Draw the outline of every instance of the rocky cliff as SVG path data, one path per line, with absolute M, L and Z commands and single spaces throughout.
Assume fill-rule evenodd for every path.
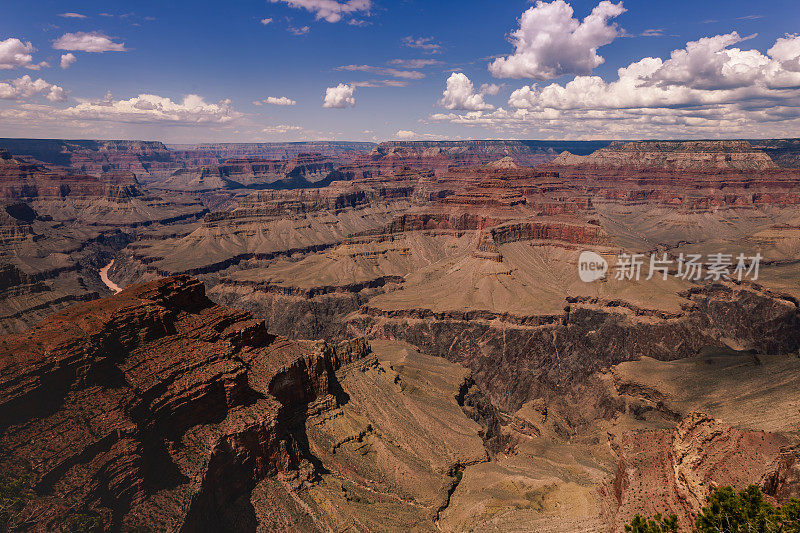
M 227 159 L 219 165 L 207 165 L 196 168 L 185 168 L 177 170 L 164 180 L 154 181 L 151 185 L 156 189 L 201 192 L 225 189 L 241 189 L 245 188 L 258 189 L 268 188 L 273 189 L 290 189 L 325 186 L 331 183 L 331 176 L 338 166 L 338 160 L 327 158 L 319 154 L 302 153 L 290 160 L 256 158 L 252 157 L 246 158 Z
M 95 531 L 328 531 L 353 525 L 357 531 L 410 530 L 433 531 L 439 512 L 446 507 L 465 467 L 487 461 L 479 423 L 467 417 L 456 400 L 467 376 L 464 368 L 418 353 L 406 345 L 379 342 L 375 353 L 362 338 L 339 344 L 293 342 L 267 332 L 264 323 L 243 312 L 218 306 L 205 297 L 203 286 L 191 277 L 179 276 L 130 287 L 116 296 L 80 305 L 53 316 L 26 333 L 0 338 L 0 471 L 5 479 L 21 479 L 30 489 L 21 508 L 11 510 L 11 527 L 35 531 L 57 531 L 87 522 Z
M 710 172 L 730 170 L 767 170 L 778 168 L 770 157 L 762 151 L 755 149 L 746 141 L 642 141 L 638 142 L 615 142 L 587 156 L 578 156 L 565 151 L 552 161 L 552 166 L 578 166 L 586 168 L 647 169 L 658 171 L 703 171 Z
M 288 160 L 304 153 L 317 153 L 329 157 L 350 157 L 369 151 L 375 147 L 374 143 L 364 142 L 310 141 L 312 142 L 268 143 L 207 143 L 194 146 L 194 150 L 202 152 L 212 153 L 224 158 L 256 157 L 267 159 L 277 159 Z
M 246 519 L 233 504 L 266 476 L 308 465 L 308 447 L 296 426 L 313 404 L 336 403 L 333 384 L 336 360 L 267 333 L 262 323 L 244 313 L 217 306 L 205 297 L 202 284 L 187 277 L 177 277 L 130 288 L 113 297 L 73 307 L 22 335 L 4 337 L 0 343 L 0 467 L 7 475 L 28 476 L 34 495 L 15 519 L 37 530 L 57 530 L 79 514 L 95 516 L 105 529 L 212 531 L 228 530 Z
M 564 143 L 540 141 L 503 141 L 488 140 L 484 141 L 393 141 L 381 143 L 366 155 L 357 157 L 350 163 L 343 166 L 339 171 L 351 179 L 355 177 L 367 177 L 396 172 L 406 167 L 418 170 L 434 171 L 438 174 L 446 173 L 449 167 L 473 166 L 482 165 L 505 157 L 509 158 L 516 164 L 528 167 L 551 161 L 557 153 L 557 149 L 563 150 L 569 148 L 583 153 L 607 145 L 603 142 L 575 143 Z
M 0 332 L 18 331 L 50 313 L 75 302 L 95 298 L 107 290 L 96 274 L 96 270 L 112 259 L 114 252 L 143 233 L 157 233 L 167 228 L 167 234 L 175 234 L 176 228 L 192 223 L 205 213 L 204 207 L 192 199 L 174 195 L 169 199 L 148 194 L 131 171 L 108 172 L 96 175 L 55 170 L 41 164 L 13 157 L 7 152 L 0 149 L 0 269 L 9 276 L 0 283 Z
M 678 514 L 682 528 L 690 529 L 712 488 L 718 486 L 745 487 L 750 484 L 759 484 L 768 496 L 779 496 L 781 502 L 785 501 L 787 495 L 796 494 L 799 488 L 795 480 L 788 480 L 781 475 L 800 464 L 800 453 L 791 446 L 792 441 L 783 435 L 762 431 L 744 430 L 732 427 L 703 413 L 692 412 L 672 430 L 646 430 L 625 433 L 619 443 L 619 462 L 615 479 L 607 489 L 618 522 L 625 522 L 637 512 L 648 515 L 659 513 Z
M 97 140 L 13 139 L 0 139 L 0 148 L 5 148 L 14 155 L 28 156 L 48 165 L 64 167 L 75 172 L 94 174 L 116 171 L 128 171 L 143 175 L 162 172 L 174 167 L 172 155 L 162 143 L 157 141 Z

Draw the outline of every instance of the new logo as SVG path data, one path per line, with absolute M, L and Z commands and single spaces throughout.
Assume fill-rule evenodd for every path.
M 592 282 L 597 280 L 603 278 L 608 270 L 608 263 L 602 256 L 592 251 L 584 251 L 579 255 L 578 266 L 578 272 L 580 279 L 584 282 Z

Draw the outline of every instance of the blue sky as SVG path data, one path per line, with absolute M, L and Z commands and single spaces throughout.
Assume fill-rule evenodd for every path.
M 89 2 L 53 1 L 9 2 L 0 21 L 0 136 L 157 139 L 176 143 L 237 141 L 516 138 L 800 137 L 800 3 L 795 1 L 745 2 L 651 1 L 595 2 L 555 0 L 551 2 L 489 1 L 282 0 L 242 2 Z M 636 73 L 619 76 L 618 69 L 637 64 Z

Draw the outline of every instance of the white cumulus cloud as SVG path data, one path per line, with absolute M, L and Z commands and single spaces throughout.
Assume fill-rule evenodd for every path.
M 800 71 L 800 39 L 798 34 L 788 34 L 784 37 L 778 38 L 774 46 L 769 49 L 768 53 L 772 58 L 781 63 L 782 68 L 787 70 L 796 72 Z
M 495 96 L 500 92 L 501 86 L 494 84 L 482 84 L 480 89 L 480 93 L 484 95 L 488 95 Z
M 476 93 L 472 82 L 464 73 L 453 73 L 448 79 L 446 83 L 446 88 L 439 103 L 443 107 L 453 110 L 465 110 L 474 111 L 495 109 L 492 105 L 485 103 L 483 99 L 483 94 Z
M 66 33 L 54 42 L 53 48 L 59 50 L 77 51 L 101 53 L 109 51 L 127 51 L 124 44 L 113 42 L 112 38 L 101 32 L 96 31 L 92 32 L 86 32 Z
M 60 61 L 60 65 L 62 69 L 66 69 L 78 60 L 75 55 L 71 53 L 62 54 Z
M 766 52 L 735 46 L 747 40 L 735 32 L 689 41 L 685 47 L 672 52 L 668 58 L 646 57 L 617 70 L 617 78 L 608 82 L 598 76 L 577 76 L 567 83 L 525 86 L 513 92 L 508 100 L 509 110 L 501 108 L 491 112 L 477 110 L 464 113 L 434 114 L 430 119 L 470 126 L 479 126 L 520 135 L 537 135 L 558 137 L 649 138 L 680 137 L 786 137 L 788 132 L 800 130 L 800 69 L 796 68 L 800 59 L 800 35 L 788 34 L 778 39 Z
M 549 3 L 538 0 L 535 5 L 524 12 L 519 20 L 519 28 L 511 34 L 511 41 L 515 49 L 513 55 L 496 59 L 488 68 L 494 76 L 502 78 L 529 78 L 539 80 L 553 79 L 566 74 L 587 74 L 604 62 L 604 58 L 598 55 L 597 48 L 610 43 L 621 33 L 618 26 L 608 21 L 625 12 L 621 2 L 616 4 L 606 0 L 601 1 L 582 22 L 573 17 L 573 8 L 563 0 L 555 0 Z
M 329 22 L 334 23 L 339 22 L 345 16 L 360 12 L 364 12 L 368 14 L 371 7 L 371 0 L 349 0 L 344 2 L 340 2 L 335 0 L 269 0 L 273 3 L 283 2 L 293 8 L 304 9 L 315 14 L 317 19 L 323 19 Z
M 765 108 L 781 103 L 795 105 L 800 95 L 800 72 L 787 69 L 784 65 L 791 65 L 800 58 L 800 36 L 793 35 L 783 38 L 764 55 L 757 50 L 743 50 L 731 46 L 744 40 L 735 32 L 704 38 L 687 43 L 686 48 L 673 51 L 669 59 L 647 57 L 626 67 L 618 69 L 618 79 L 609 83 L 596 76 L 579 76 L 564 85 L 552 84 L 540 89 L 535 85 L 514 91 L 508 101 L 511 106 L 522 109 L 609 109 L 674 108 L 697 106 L 741 105 L 748 109 Z
M 273 97 L 271 96 L 259 102 L 255 102 L 257 106 L 262 103 L 266 104 L 282 106 L 292 106 L 296 105 L 296 101 L 284 96 L 285 97 Z
M 242 115 L 234 110 L 230 100 L 223 100 L 215 104 L 205 102 L 203 98 L 197 95 L 186 95 L 181 102 L 175 102 L 168 98 L 150 94 L 141 94 L 127 100 L 114 100 L 109 93 L 105 99 L 97 101 L 84 101 L 74 106 L 61 110 L 60 115 L 75 119 L 122 122 L 123 123 L 152 123 L 197 124 L 209 123 L 226 124 L 238 118 Z
M 33 63 L 33 54 L 36 50 L 30 42 L 24 42 L 16 38 L 8 38 L 0 42 L 0 70 L 5 70 L 23 67 L 32 70 L 38 70 L 43 67 L 48 65 L 44 62 L 37 64 Z
M 30 76 L 26 75 L 19 78 L 0 83 L 0 99 L 19 100 L 28 99 L 38 95 L 42 95 L 49 100 L 53 102 L 58 102 L 66 100 L 66 95 L 64 89 L 56 85 L 47 82 L 41 78 L 33 80 Z
M 355 87 L 351 85 L 341 83 L 335 87 L 331 87 L 327 88 L 323 103 L 323 107 L 328 108 L 345 108 L 348 106 L 355 106 Z
M 395 135 L 398 139 L 405 140 L 409 140 L 414 138 L 418 136 L 417 135 L 416 132 L 408 130 L 398 130 Z

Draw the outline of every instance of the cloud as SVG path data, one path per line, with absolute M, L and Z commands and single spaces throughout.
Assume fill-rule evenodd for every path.
M 23 67 L 32 70 L 37 70 L 48 65 L 44 62 L 37 64 L 33 63 L 33 53 L 37 49 L 29 42 L 24 42 L 16 38 L 8 38 L 0 42 L 0 70 L 5 70 Z
M 677 108 L 691 106 L 708 106 L 739 104 L 752 108 L 759 106 L 771 105 L 779 101 L 790 101 L 800 97 L 800 72 L 791 70 L 800 55 L 800 36 L 792 35 L 779 39 L 766 56 L 755 50 L 742 50 L 730 46 L 744 40 L 735 32 L 704 38 L 687 43 L 686 48 L 673 51 L 668 60 L 648 57 L 618 70 L 618 80 L 608 83 L 595 76 L 579 76 L 565 85 L 552 84 L 540 90 L 537 86 L 525 87 L 513 92 L 508 104 L 518 108 L 595 109 Z
M 640 36 L 647 37 L 661 37 L 665 36 L 664 31 L 664 29 L 645 29 L 640 35 Z
M 60 61 L 60 66 L 62 69 L 66 69 L 78 60 L 75 55 L 71 53 L 62 54 Z
M 287 30 L 288 31 L 294 35 L 298 36 L 307 34 L 310 30 L 310 27 L 306 25 L 307 26 L 299 27 L 299 28 L 291 26 L 288 27 Z
M 394 59 L 388 62 L 390 64 L 409 69 L 419 69 L 423 68 L 442 64 L 442 62 L 438 60 L 430 59 Z
M 271 18 L 263 18 L 265 19 L 261 19 L 260 22 L 263 25 L 267 25 L 273 22 L 273 19 Z
M 768 66 L 770 60 L 756 50 L 744 51 L 737 48 L 728 49 L 733 45 L 753 37 L 742 38 L 736 31 L 729 34 L 703 38 L 687 43 L 686 48 L 673 51 L 669 60 L 665 61 L 648 78 L 648 82 L 657 82 L 660 86 L 677 85 L 699 89 L 723 89 L 750 86 L 763 76 L 762 68 Z
M 296 101 L 291 99 L 287 97 L 274 97 L 270 96 L 263 100 L 254 102 L 255 105 L 259 105 L 266 104 L 282 106 L 292 106 L 296 105 Z
M 99 31 L 87 32 L 66 33 L 54 42 L 53 48 L 58 50 L 79 51 L 101 53 L 109 51 L 128 51 L 125 47 L 124 43 L 115 43 L 110 37 Z
M 485 95 L 489 95 L 494 96 L 498 94 L 502 86 L 495 84 L 482 84 L 480 88 L 480 94 Z
M 441 50 L 441 44 L 434 41 L 432 37 L 423 37 L 415 38 L 411 36 L 406 36 L 401 41 L 403 45 L 410 48 L 419 49 L 429 53 L 439 53 Z
M 618 26 L 608 20 L 625 12 L 621 2 L 615 4 L 607 0 L 602 0 L 582 22 L 574 18 L 572 6 L 563 0 L 555 0 L 549 3 L 538 0 L 536 5 L 524 12 L 519 20 L 519 28 L 511 34 L 511 41 L 515 49 L 512 55 L 497 59 L 490 64 L 489 69 L 494 76 L 501 78 L 529 78 L 537 80 L 553 79 L 568 74 L 588 74 L 605 61 L 597 53 L 597 48 L 610 43 L 621 34 Z
M 127 100 L 115 100 L 109 93 L 103 100 L 83 101 L 77 105 L 59 111 L 58 115 L 74 119 L 146 124 L 159 123 L 166 123 L 178 125 L 188 125 L 208 123 L 223 124 L 231 122 L 243 115 L 233 109 L 230 100 L 223 100 L 215 104 L 206 103 L 203 98 L 197 95 L 186 95 L 181 102 L 175 102 L 168 98 L 150 94 L 141 94 Z
M 285 134 L 291 132 L 303 132 L 304 128 L 294 125 L 290 125 L 282 124 L 280 125 L 268 126 L 262 129 L 262 133 L 275 134 Z
M 448 109 L 455 110 L 467 110 L 471 111 L 486 110 L 493 110 L 494 106 L 487 104 L 483 101 L 483 95 L 475 92 L 473 84 L 467 76 L 462 73 L 453 73 L 448 79 L 446 83 L 446 88 L 443 94 L 443 98 L 439 101 L 439 105 Z
M 19 78 L 5 82 L 0 82 L 0 99 L 19 100 L 26 100 L 38 95 L 42 95 L 49 100 L 53 102 L 58 102 L 66 100 L 66 95 L 64 89 L 57 85 L 51 84 L 40 78 L 33 81 L 30 76 L 26 75 Z
M 366 72 L 373 73 L 378 75 L 387 76 L 404 79 L 420 79 L 425 78 L 425 74 L 415 71 L 404 70 L 366 65 L 345 65 L 334 68 L 339 71 L 362 72 Z
M 81 14 L 72 12 L 68 12 L 66 13 L 62 13 L 58 15 L 59 17 L 68 18 L 84 19 L 87 18 L 86 15 Z
M 442 138 L 434 134 L 424 133 L 418 133 L 414 131 L 406 130 L 398 130 L 395 135 L 396 138 L 401 140 L 424 139 L 440 139 Z
M 344 2 L 340 2 L 335 0 L 269 0 L 273 3 L 277 3 L 282 2 L 293 8 L 300 9 L 304 9 L 315 14 L 317 20 L 323 19 L 331 23 L 339 22 L 343 17 L 359 12 L 363 12 L 368 15 L 371 5 L 371 0 L 349 0 Z
M 800 122 L 800 36 L 792 33 L 779 38 L 765 54 L 757 50 L 734 47 L 747 39 L 733 32 L 688 42 L 684 48 L 673 51 L 668 59 L 645 57 L 617 71 L 617 79 L 607 82 L 598 76 L 578 76 L 564 84 L 553 83 L 543 87 L 534 84 L 514 91 L 509 98 L 510 111 L 502 108 L 490 113 L 479 110 L 461 114 L 456 113 L 431 115 L 432 120 L 471 126 L 481 126 L 500 131 L 551 133 L 555 136 L 567 135 L 612 138 L 777 136 L 785 137 L 787 131 L 798 131 Z
M 345 108 L 348 106 L 355 106 L 355 100 L 354 96 L 355 92 L 355 86 L 340 83 L 337 87 L 330 87 L 326 89 L 326 93 L 324 98 L 323 107 L 328 108 Z
M 793 72 L 800 72 L 800 35 L 796 34 L 787 34 L 783 37 L 777 39 L 775 45 L 768 50 L 768 54 L 775 60 L 780 62 L 782 68 Z
M 385 79 L 383 80 L 372 80 L 356 81 L 350 82 L 350 85 L 357 87 L 366 87 L 370 88 L 387 87 L 406 87 L 409 85 L 409 81 L 394 79 Z

